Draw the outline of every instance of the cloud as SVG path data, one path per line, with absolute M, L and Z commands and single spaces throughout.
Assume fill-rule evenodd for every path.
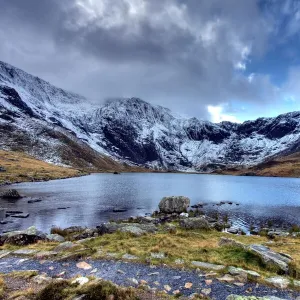
M 208 111 L 211 116 L 211 121 L 215 123 L 219 123 L 223 121 L 228 121 L 236 123 L 241 123 L 241 121 L 234 116 L 232 115 L 224 114 L 224 107 L 220 106 L 213 106 L 209 105 L 207 108 Z
M 59 86 L 82 94 L 99 103 L 108 97 L 125 97 L 136 96 L 150 102 L 168 107 L 178 112 L 202 118 L 210 118 L 212 114 L 207 111 L 207 107 L 224 107 L 224 104 L 237 100 L 242 103 L 255 103 L 259 105 L 272 102 L 277 91 L 267 75 L 255 74 L 250 81 L 247 69 L 252 57 L 263 55 L 268 48 L 268 41 L 277 11 L 272 11 L 266 2 L 263 15 L 259 1 L 247 0 L 209 0 L 188 0 L 183 2 L 179 0 L 73 0 L 66 1 L 51 0 L 0 0 L 0 59 L 22 68 Z M 222 109 L 217 118 L 231 117 L 230 111 L 223 115 Z M 290 13 L 291 7 L 287 5 L 284 9 Z

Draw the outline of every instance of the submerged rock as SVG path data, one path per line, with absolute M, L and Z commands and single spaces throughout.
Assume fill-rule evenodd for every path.
M 186 197 L 182 196 L 172 196 L 168 197 L 165 197 L 161 200 L 159 204 L 159 208 L 161 213 L 179 213 L 186 212 L 190 204 L 190 199 Z
M 23 197 L 18 193 L 18 191 L 14 189 L 10 189 L 8 190 L 3 192 L 1 195 L 2 198 L 15 199 L 19 199 Z

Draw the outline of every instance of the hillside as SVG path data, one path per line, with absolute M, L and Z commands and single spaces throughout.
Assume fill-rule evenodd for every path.
M 0 150 L 0 164 L 1 168 L 0 175 L 0 184 L 7 182 L 39 181 L 54 179 L 65 178 L 84 175 L 88 174 L 83 171 L 77 170 L 73 168 L 69 168 L 58 166 L 41 161 L 21 152 L 6 151 Z

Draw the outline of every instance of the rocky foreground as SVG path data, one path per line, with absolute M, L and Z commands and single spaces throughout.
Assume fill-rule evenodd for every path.
M 150 216 L 133 218 L 102 224 L 95 228 L 70 227 L 65 229 L 53 228 L 50 234 L 42 233 L 34 227 L 21 231 L 4 233 L 0 238 L 0 267 L 3 274 L 3 299 L 160 299 L 173 297 L 209 299 L 296 299 L 300 299 L 299 262 L 300 241 L 298 237 L 277 236 L 271 240 L 267 237 L 234 235 L 215 230 L 225 226 L 218 221 L 203 215 L 192 215 L 186 213 L 190 204 L 187 197 L 166 197 L 159 203 L 159 211 Z M 29 278 L 24 281 L 25 275 L 21 276 L 21 290 L 26 291 L 29 285 L 33 287 L 30 293 L 25 292 L 18 298 L 10 298 L 16 292 L 12 280 L 16 285 L 14 271 L 31 272 Z M 44 290 L 57 285 L 63 283 L 59 296 L 51 298 L 47 291 L 48 298 L 40 298 Z M 90 292 L 97 285 L 97 292 L 102 291 L 107 280 L 127 289 L 125 290 L 110 284 L 109 292 L 104 295 Z

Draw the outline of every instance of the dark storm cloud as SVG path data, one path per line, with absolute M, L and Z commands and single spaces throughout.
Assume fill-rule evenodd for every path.
M 178 111 L 206 118 L 207 105 L 220 105 L 235 100 L 247 102 L 267 102 L 273 97 L 276 91 L 265 76 L 257 77 L 252 81 L 244 74 L 244 69 L 251 55 L 261 55 L 266 49 L 267 40 L 270 29 L 262 15 L 258 3 L 253 0 L 210 0 L 188 0 L 184 2 L 179 0 L 71 0 L 67 1 L 51 0 L 0 0 L 0 38 L 2 42 L 0 49 L 0 59 L 40 76 L 60 86 L 80 93 L 98 101 L 115 96 L 138 96 L 148 101 L 167 106 Z

